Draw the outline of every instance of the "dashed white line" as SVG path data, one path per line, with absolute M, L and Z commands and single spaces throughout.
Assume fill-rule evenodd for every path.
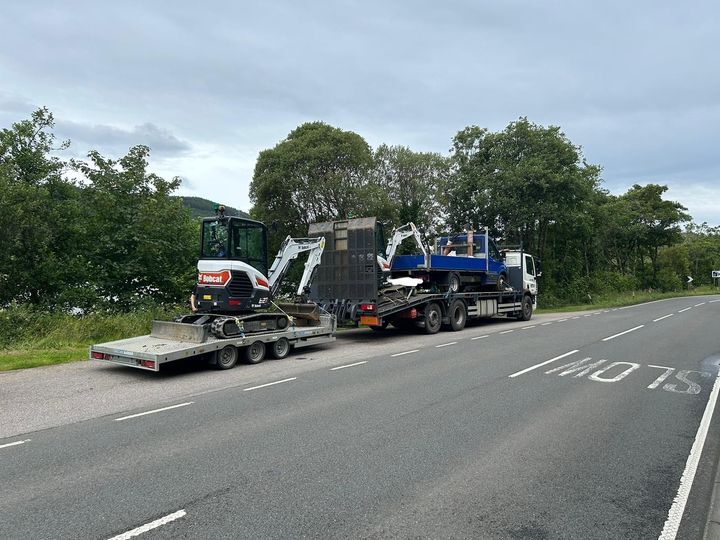
M 457 342 L 447 342 L 449 343 L 439 344 L 441 345 L 436 345 L 435 348 L 440 348 L 457 344 Z
M 639 325 L 637 326 L 622 332 L 613 335 L 602 339 L 602 341 L 608 341 L 620 336 L 624 335 L 644 327 L 644 325 Z
M 702 303 L 695 304 L 694 308 L 695 307 L 698 307 L 703 305 L 707 302 L 700 302 Z
M 593 314 L 585 314 L 584 317 L 589 317 Z
M 177 408 L 188 406 L 195 402 L 187 402 L 175 405 L 144 412 L 122 417 L 114 419 L 114 421 L 121 421 L 129 419 L 135 418 L 160 412 Z
M 185 516 L 187 512 L 183 509 L 136 528 L 111 538 L 108 540 L 128 540 L 156 528 L 169 523 Z
M 392 354 L 391 357 L 396 357 L 409 354 L 418 352 L 419 351 L 418 349 L 414 349 L 414 350 L 405 351 L 403 352 Z
M 502 331 L 498 333 L 500 334 L 506 334 L 514 332 L 514 330 L 505 330 L 507 331 Z
M 483 335 L 479 336 L 471 338 L 471 340 L 476 340 L 483 339 L 489 337 L 489 335 Z
M 578 352 L 578 350 L 574 350 L 555 357 L 551 359 L 530 367 L 515 373 L 509 376 L 509 378 L 513 378 L 543 366 L 555 361 L 569 356 Z
M 544 322 L 546 323 L 542 323 L 541 326 L 545 326 L 553 324 L 552 322 Z
M 536 327 L 536 325 L 531 325 L 529 326 L 523 327 L 520 329 L 524 330 L 531 329 Z
M 367 361 L 362 361 L 358 362 L 345 365 L 335 367 L 330 369 L 331 371 L 336 370 L 362 365 L 367 363 Z
M 562 318 L 564 319 L 560 319 L 555 322 L 564 322 L 568 320 L 567 318 Z
M 713 303 L 720 302 L 720 299 L 715 299 L 717 300 L 712 300 L 707 303 Z
M 689 307 L 679 310 L 678 313 L 682 313 L 687 311 L 693 308 L 691 307 L 693 306 Z
M 27 439 L 25 440 L 17 441 L 10 443 L 0 445 L 0 449 L 15 446 L 24 444 L 31 441 L 31 439 Z
M 291 377 L 293 378 L 289 378 L 264 384 L 256 386 L 243 389 L 243 391 L 248 391 L 267 387 L 275 385 L 292 381 L 298 379 L 295 377 Z
M 572 317 L 572 319 L 580 319 L 580 317 L 579 316 L 576 316 Z
M 654 318 L 653 322 L 657 322 L 662 320 L 673 316 L 674 314 L 672 313 L 655 319 Z
M 702 418 L 682 476 L 677 494 L 669 511 L 667 519 L 658 540 L 674 540 L 677 534 L 688 497 L 692 486 L 715 407 L 720 389 L 720 374 L 718 374 L 713 387 Z

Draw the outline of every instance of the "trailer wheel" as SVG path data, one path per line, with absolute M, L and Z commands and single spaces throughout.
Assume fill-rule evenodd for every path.
M 266 348 L 264 343 L 260 341 L 256 341 L 245 348 L 245 361 L 250 364 L 256 364 L 262 362 L 265 358 Z
M 291 346 L 289 342 L 286 338 L 281 338 L 274 342 L 273 342 L 270 348 L 270 353 L 273 358 L 278 359 L 282 359 L 288 356 L 291 350 Z
M 454 331 L 460 331 L 465 327 L 467 320 L 467 311 L 464 303 L 462 300 L 456 299 L 451 303 L 448 314 L 450 321 L 450 328 Z
M 517 315 L 516 319 L 523 321 L 527 321 L 531 319 L 533 312 L 533 307 L 531 298 L 528 294 L 523 297 L 521 308 L 521 312 Z
M 424 313 L 425 329 L 425 334 L 435 334 L 440 330 L 442 322 L 442 314 L 439 304 L 432 302 L 426 305 Z
M 228 345 L 216 352 L 215 364 L 214 364 L 217 369 L 224 370 L 233 368 L 237 364 L 238 358 L 238 349 L 232 345 Z
M 448 290 L 452 293 L 456 293 L 460 291 L 461 287 L 461 280 L 459 275 L 455 272 L 451 272 L 448 276 Z

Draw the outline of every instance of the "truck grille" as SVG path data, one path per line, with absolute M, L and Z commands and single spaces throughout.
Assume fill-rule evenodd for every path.
M 247 274 L 242 271 L 232 271 L 232 278 L 228 286 L 228 290 L 231 297 L 242 298 L 248 298 L 252 296 L 253 290 L 253 286 Z

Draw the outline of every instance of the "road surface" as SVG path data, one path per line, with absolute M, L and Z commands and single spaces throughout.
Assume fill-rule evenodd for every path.
M 0 538 L 503 538 L 702 538 L 719 451 L 718 418 L 711 419 L 718 388 L 720 298 L 711 296 L 667 300 L 620 309 L 536 317 L 530 322 L 499 320 L 472 325 L 461 332 L 429 336 L 388 331 L 381 335 L 364 330 L 342 333 L 335 344 L 297 353 L 287 359 L 215 373 L 187 363 L 159 375 L 91 362 L 0 374 Z

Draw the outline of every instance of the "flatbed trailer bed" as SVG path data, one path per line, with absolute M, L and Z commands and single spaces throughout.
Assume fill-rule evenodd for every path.
M 232 338 L 222 339 L 209 335 L 206 327 L 180 323 L 161 321 L 153 321 L 152 331 L 149 335 L 139 336 L 90 346 L 89 358 L 110 363 L 152 371 L 159 371 L 162 364 L 193 357 L 218 364 L 218 356 L 228 354 L 261 350 L 263 354 L 247 357 L 250 363 L 257 363 L 263 359 L 266 346 L 272 351 L 280 344 L 288 347 L 279 355 L 274 353 L 274 357 L 284 357 L 292 349 L 331 342 L 335 340 L 336 320 L 333 315 L 321 315 L 320 320 L 311 324 L 303 324 L 307 321 L 295 321 L 282 330 L 248 334 Z M 235 362 L 228 366 L 219 361 L 221 369 L 233 366 Z

